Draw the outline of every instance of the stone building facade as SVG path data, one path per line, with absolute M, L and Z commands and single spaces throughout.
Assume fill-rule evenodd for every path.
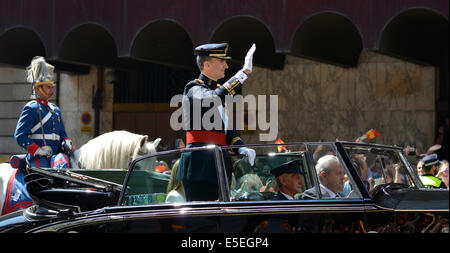
M 241 66 L 246 51 L 254 41 L 257 45 L 254 61 L 254 72 L 242 88 L 242 95 L 278 95 L 278 137 L 285 141 L 354 140 L 372 127 L 382 135 L 371 142 L 399 145 L 414 145 L 422 152 L 433 143 L 438 126 L 448 114 L 449 73 L 448 58 L 449 0 L 322 0 L 226 0 L 166 0 L 63 0 L 16 1 L 0 0 L 0 112 L 0 161 L 4 161 L 12 154 L 22 152 L 13 139 L 14 129 L 22 107 L 28 101 L 31 91 L 30 84 L 25 83 L 25 68 L 34 56 L 43 55 L 55 66 L 57 71 L 57 91 L 53 101 L 61 107 L 65 128 L 77 147 L 100 134 L 121 129 L 150 136 L 150 140 L 162 136 L 164 148 L 174 148 L 174 138 L 185 136 L 183 132 L 170 130 L 169 119 L 174 109 L 169 107 L 170 96 L 182 93 L 184 85 L 198 75 L 192 50 L 198 45 L 213 42 L 229 42 L 232 59 L 227 77 Z M 242 131 L 242 137 L 246 143 L 259 143 L 259 131 Z
M 257 95 L 278 95 L 278 137 L 285 141 L 331 141 L 340 140 L 353 141 L 370 129 L 374 129 L 382 135 L 372 142 L 394 145 L 413 145 L 423 150 L 434 144 L 435 136 L 435 93 L 436 69 L 431 66 L 420 65 L 370 51 L 362 51 L 357 68 L 346 68 L 291 56 L 287 56 L 284 70 L 280 71 L 257 68 L 244 86 L 243 97 L 250 94 Z M 245 131 L 244 138 L 248 143 L 258 143 L 260 130 L 254 131 Z

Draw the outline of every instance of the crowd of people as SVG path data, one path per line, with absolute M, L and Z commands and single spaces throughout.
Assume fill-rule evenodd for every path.
M 439 127 L 436 139 L 435 144 L 428 148 L 426 152 L 422 153 L 418 149 L 408 145 L 404 148 L 404 152 L 410 160 L 412 165 L 416 167 L 419 176 L 426 188 L 449 188 L 449 171 L 448 146 L 449 122 L 449 118 L 447 117 L 444 124 Z

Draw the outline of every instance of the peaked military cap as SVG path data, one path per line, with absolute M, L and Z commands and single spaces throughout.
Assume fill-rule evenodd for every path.
M 283 164 L 271 170 L 271 174 L 272 174 L 277 177 L 285 173 L 305 174 L 305 172 L 303 170 L 301 159 L 297 159 L 297 160 L 290 161 Z
M 437 154 L 432 154 L 428 155 L 422 159 L 423 165 L 423 166 L 427 167 L 428 166 L 436 165 L 440 165 L 441 163 L 438 158 Z
M 221 59 L 231 59 L 231 57 L 227 55 L 228 47 L 229 47 L 228 43 L 217 43 L 213 44 L 207 44 L 201 45 L 195 48 L 194 53 L 195 55 L 200 56 L 206 56 L 215 57 Z

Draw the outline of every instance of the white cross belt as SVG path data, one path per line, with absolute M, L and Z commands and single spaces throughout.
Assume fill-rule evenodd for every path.
M 33 134 L 29 135 L 29 138 L 32 139 L 41 139 L 45 138 L 45 140 L 49 140 L 58 141 L 60 140 L 60 136 L 58 134 L 52 133 L 54 134 L 43 134 L 45 135 L 39 134 Z

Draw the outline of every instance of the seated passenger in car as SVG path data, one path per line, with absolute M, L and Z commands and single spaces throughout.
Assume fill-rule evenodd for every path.
M 279 191 L 273 196 L 272 200 L 294 200 L 294 196 L 298 193 L 302 193 L 303 177 L 302 179 L 304 173 L 301 159 L 297 159 L 283 164 L 271 170 L 271 173 L 275 176 L 277 183 L 279 187 Z
M 258 192 L 259 190 L 263 185 L 260 178 L 255 174 L 246 174 L 240 178 L 238 184 L 239 188 L 237 191 L 238 193 L 253 192 Z
M 319 180 L 319 186 L 322 198 L 330 198 L 343 197 L 338 193 L 343 190 L 344 184 L 345 175 L 345 171 L 341 164 L 336 156 L 332 155 L 325 155 L 318 160 L 316 166 L 316 170 Z M 305 191 L 302 196 L 302 199 L 319 199 L 318 190 L 316 186 Z
M 179 159 L 174 163 L 171 175 L 167 189 L 167 192 L 166 203 L 175 203 L 186 202 L 184 187 L 182 183 L 182 181 L 176 179 L 177 172 L 179 163 Z

